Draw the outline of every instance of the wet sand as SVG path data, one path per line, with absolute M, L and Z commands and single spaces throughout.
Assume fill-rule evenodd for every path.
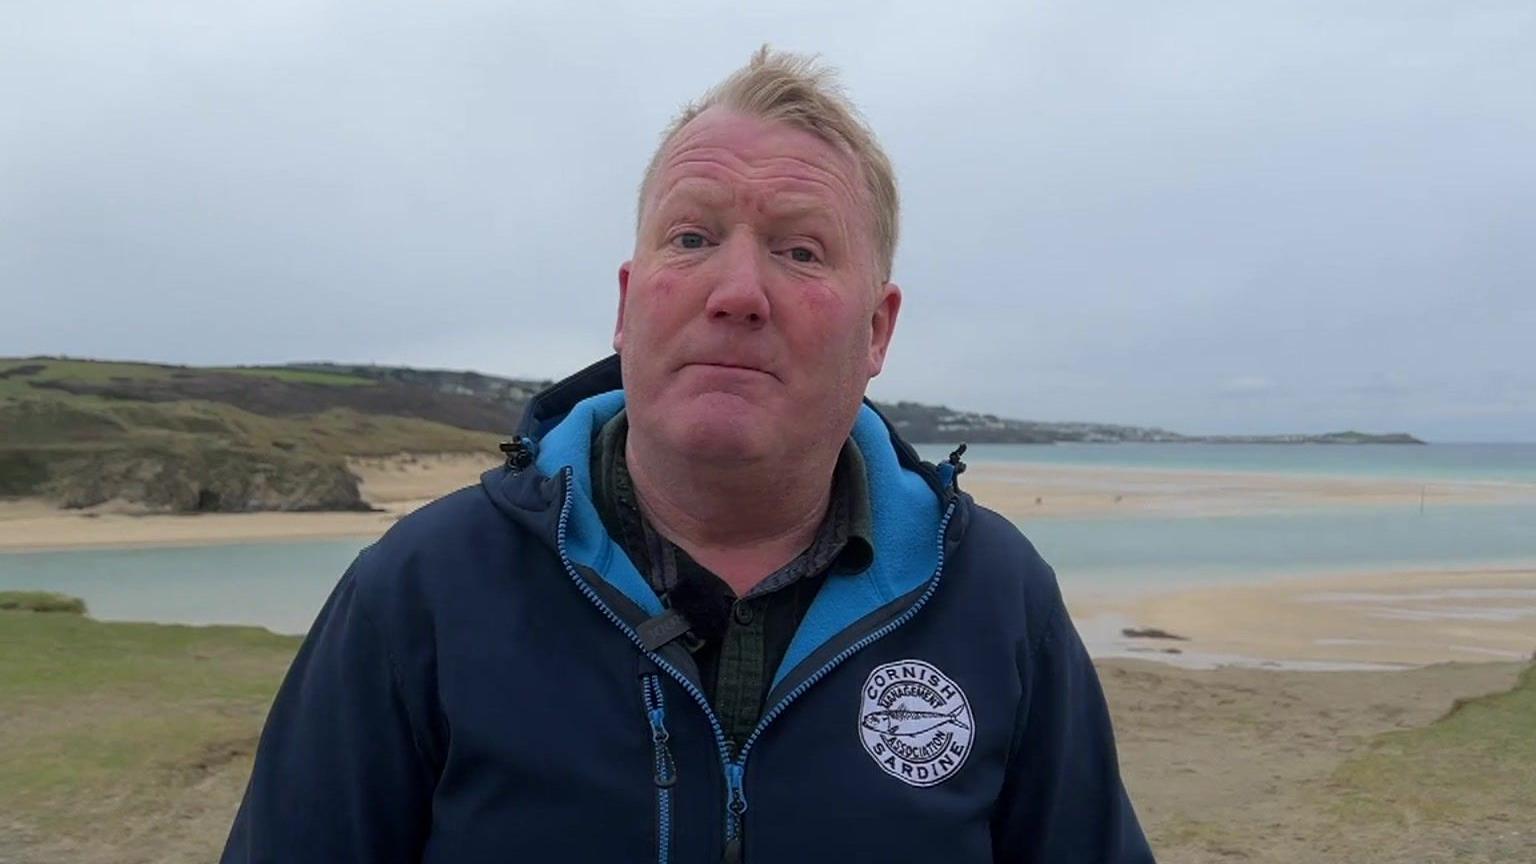
M 1145 658 L 1197 669 L 1233 665 L 1304 670 L 1393 669 L 1448 662 L 1521 661 L 1536 655 L 1536 566 L 1466 568 L 1310 575 L 1250 585 L 1224 585 L 1154 592 L 1065 591 L 1076 624 L 1096 658 Z M 1175 638 L 1126 637 L 1125 630 L 1160 630 Z
M 977 463 L 961 475 L 960 485 L 989 507 L 1017 520 L 1066 517 L 1124 516 L 1230 516 L 1354 507 L 1440 507 L 1471 504 L 1536 503 L 1536 483 L 1425 481 L 1389 478 L 1186 470 L 1030 465 L 1015 463 Z

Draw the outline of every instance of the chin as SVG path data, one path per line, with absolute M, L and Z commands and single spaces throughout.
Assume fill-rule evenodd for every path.
M 667 412 L 666 424 L 668 436 L 676 446 L 694 458 L 710 462 L 755 461 L 772 456 L 775 445 L 783 439 L 774 433 L 776 426 L 763 407 L 734 394 L 720 393 L 707 393 L 694 396 L 676 410 Z

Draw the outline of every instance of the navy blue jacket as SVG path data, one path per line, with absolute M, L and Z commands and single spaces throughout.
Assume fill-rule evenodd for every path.
M 871 407 L 863 408 L 852 432 L 866 462 L 875 536 L 875 562 L 862 574 L 829 574 L 777 671 L 761 722 L 735 753 L 704 697 L 691 656 L 675 641 L 654 648 L 647 622 L 663 610 L 648 584 L 605 531 L 591 501 L 588 453 L 594 432 L 624 404 L 612 357 L 549 389 L 530 405 L 522 430 L 529 454 L 401 520 L 355 560 L 329 598 L 281 686 L 262 735 L 252 776 L 222 857 L 225 864 L 351 862 L 674 861 L 1054 862 L 1058 864 L 1139 864 L 1153 860 L 1119 777 L 1110 721 L 1096 674 L 1064 609 L 1053 573 L 1013 525 L 956 490 L 951 466 L 924 464 Z

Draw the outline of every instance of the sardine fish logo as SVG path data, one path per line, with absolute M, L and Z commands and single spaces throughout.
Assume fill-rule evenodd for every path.
M 866 752 L 889 774 L 913 786 L 926 787 L 941 783 L 959 770 L 968 756 L 973 736 L 973 718 L 966 695 L 950 678 L 931 664 L 920 660 L 905 660 L 881 665 L 872 671 L 863 688 L 859 716 L 859 734 Z

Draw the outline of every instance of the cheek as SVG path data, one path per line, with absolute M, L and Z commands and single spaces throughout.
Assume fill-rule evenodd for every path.
M 801 293 L 794 304 L 786 308 L 782 327 L 791 342 L 795 344 L 797 354 L 808 359 L 815 357 L 825 360 L 832 357 L 853 356 L 863 357 L 870 338 L 870 325 L 864 310 L 859 304 L 849 302 L 831 290 L 819 289 Z
M 686 301 L 688 295 L 685 278 L 676 273 L 663 270 L 653 270 L 648 272 L 638 273 L 631 279 L 625 310 L 626 325 L 638 329 L 642 332 L 659 329 L 666 330 L 678 319 L 686 319 L 688 312 Z

